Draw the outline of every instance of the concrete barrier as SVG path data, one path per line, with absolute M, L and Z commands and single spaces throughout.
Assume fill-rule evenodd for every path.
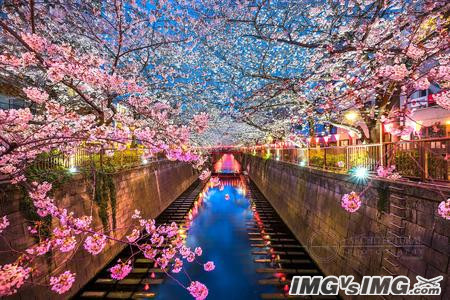
M 113 236 L 117 238 L 122 238 L 128 233 L 126 229 L 120 229 L 128 226 L 131 222 L 131 217 L 135 209 L 139 209 L 144 217 L 153 218 L 158 215 L 198 178 L 197 172 L 188 164 L 179 162 L 159 161 L 145 166 L 125 171 L 112 175 L 116 188 L 116 230 Z M 92 278 L 101 268 L 118 254 L 124 248 L 123 244 L 109 242 L 104 251 L 97 256 L 93 256 L 85 251 L 82 247 L 76 251 L 72 259 L 65 263 L 67 256 L 59 252 L 44 257 L 38 262 L 39 280 L 43 277 L 48 277 L 49 272 L 54 272 L 58 275 L 60 271 L 70 270 L 76 273 L 76 281 L 70 291 L 62 296 L 52 292 L 47 287 L 39 286 L 28 286 L 20 290 L 17 294 L 8 299 L 66 299 L 72 295 Z M 11 247 L 18 250 L 23 250 L 35 243 L 35 239 L 28 234 L 27 225 L 19 206 L 21 192 L 10 186 L 2 185 L 0 196 L 0 216 L 7 215 L 11 225 L 3 232 L 4 240 L 0 241 L 0 251 L 7 251 Z M 78 215 L 90 215 L 92 209 L 94 228 L 102 229 L 102 223 L 98 214 L 98 207 L 93 201 L 92 183 L 82 176 L 75 176 L 70 182 L 55 192 L 54 197 L 58 207 L 64 207 Z M 0 264 L 13 262 L 17 256 L 11 252 L 2 252 L 0 259 Z M 112 216 L 110 205 L 108 211 L 109 224 L 112 224 Z
M 437 207 L 440 202 L 450 196 L 450 189 L 444 186 L 438 187 L 430 185 L 410 182 L 379 180 L 371 180 L 371 187 L 364 193 L 362 206 L 356 213 L 350 214 L 340 206 L 341 196 L 352 191 L 361 191 L 365 186 L 355 184 L 348 175 L 301 167 L 296 165 L 278 161 L 264 159 L 249 155 L 240 155 L 243 170 L 248 171 L 251 178 L 304 246 L 326 275 L 354 275 L 356 280 L 361 280 L 363 275 L 407 275 L 415 284 L 417 275 L 427 278 L 443 275 L 445 280 L 440 283 L 443 289 L 441 299 L 450 299 L 449 254 L 450 221 L 445 220 L 437 214 Z

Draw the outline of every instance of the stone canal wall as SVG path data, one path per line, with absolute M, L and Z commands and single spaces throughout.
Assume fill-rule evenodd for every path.
M 310 169 L 283 162 L 265 159 L 243 154 L 239 159 L 242 163 L 243 170 L 247 170 L 251 178 L 277 211 L 299 240 L 303 244 L 325 274 L 330 275 L 354 275 L 359 282 L 364 275 L 407 275 L 415 284 L 417 275 L 427 278 L 443 275 L 444 279 L 441 283 L 443 290 L 441 299 L 450 299 L 449 254 L 450 223 L 437 215 L 438 203 L 450 196 L 449 186 L 439 188 L 411 182 L 394 182 L 379 180 L 372 180 L 371 186 L 364 195 L 362 207 L 355 213 L 351 214 L 345 211 L 340 204 L 341 196 L 352 191 L 361 191 L 364 187 L 353 183 L 348 175 Z M 341 295 L 346 299 L 350 296 Z
M 146 166 L 125 171 L 112 175 L 116 189 L 116 231 L 113 235 L 117 238 L 122 238 L 128 231 L 119 229 L 129 226 L 134 209 L 139 209 L 144 217 L 153 218 L 158 215 L 195 181 L 198 175 L 189 164 L 166 161 L 152 163 Z M 22 289 L 18 294 L 7 299 L 66 299 L 72 295 L 85 284 L 108 262 L 116 256 L 124 245 L 110 242 L 102 253 L 96 256 L 92 256 L 81 247 L 70 261 L 66 262 L 66 256 L 57 254 L 50 255 L 38 262 L 41 276 L 46 276 L 51 271 L 57 274 L 61 271 L 68 270 L 75 272 L 77 278 L 70 292 L 61 297 L 51 291 L 46 287 L 34 286 Z M 0 251 L 6 251 L 12 248 L 22 250 L 36 242 L 27 232 L 27 224 L 20 206 L 21 192 L 3 184 L 0 188 L 0 216 L 8 215 L 11 225 L 1 234 L 6 238 L 0 242 Z M 103 224 L 99 216 L 99 208 L 93 201 L 92 183 L 79 175 L 55 192 L 54 198 L 59 207 L 64 207 L 78 215 L 89 215 L 92 209 L 93 223 L 97 229 L 101 229 Z M 0 265 L 14 261 L 15 255 L 7 252 L 3 253 L 0 257 Z M 112 226 L 113 218 L 110 204 L 108 207 L 108 226 Z

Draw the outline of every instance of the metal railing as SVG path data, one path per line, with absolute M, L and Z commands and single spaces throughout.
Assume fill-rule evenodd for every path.
M 353 168 L 362 166 L 373 173 L 381 165 L 386 166 L 395 165 L 397 170 L 403 177 L 407 177 L 413 179 L 446 181 L 450 181 L 450 137 L 442 138 L 423 140 L 415 140 L 395 142 L 380 144 L 371 144 L 337 147 L 288 148 L 264 146 L 249 147 L 245 148 L 244 152 L 267 159 L 272 159 L 310 167 L 324 169 L 337 172 L 347 172 Z
M 33 163 L 32 166 L 37 169 L 42 170 L 48 170 L 62 168 L 76 170 L 82 169 L 94 166 L 96 167 L 103 166 L 111 166 L 120 169 L 124 169 L 138 166 L 152 161 L 159 160 L 159 158 L 155 157 L 143 160 L 142 156 L 144 152 L 143 149 L 136 148 L 121 150 L 112 150 L 98 153 L 94 153 L 82 148 L 78 148 L 72 155 L 66 155 L 56 151 L 39 155 Z
M 446 138 L 440 138 L 421 140 L 403 141 L 392 143 L 385 143 L 383 151 L 386 163 L 390 165 L 395 165 L 397 170 L 402 176 L 424 180 L 429 180 L 450 181 L 450 137 Z

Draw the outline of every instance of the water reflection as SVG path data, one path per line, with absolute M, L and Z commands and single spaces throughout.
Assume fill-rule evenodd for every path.
M 203 250 L 202 261 L 214 261 L 216 268 L 211 272 L 204 272 L 202 266 L 193 264 L 184 264 L 187 273 L 173 274 L 175 278 L 186 285 L 189 283 L 189 276 L 207 285 L 209 289 L 208 299 L 258 299 L 261 293 L 275 292 L 276 287 L 259 285 L 258 280 L 263 279 L 265 275 L 256 273 L 257 264 L 253 262 L 252 250 L 245 223 L 253 220 L 253 215 L 249 201 L 245 196 L 246 192 L 246 186 L 238 177 L 226 179 L 221 179 L 219 184 L 208 183 L 207 188 L 201 195 L 202 203 L 196 211 L 192 211 L 192 217 L 187 234 L 186 244 L 190 247 L 201 246 Z M 161 286 L 152 286 L 151 290 L 156 292 L 158 299 L 193 299 L 190 295 L 174 281 L 167 278 Z M 227 200 L 225 195 L 229 196 Z

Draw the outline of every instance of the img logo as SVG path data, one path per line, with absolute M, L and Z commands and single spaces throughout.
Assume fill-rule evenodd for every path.
M 321 276 L 295 276 L 292 278 L 289 295 L 337 295 L 341 289 L 347 295 L 437 295 L 441 295 L 441 290 L 440 281 L 444 280 L 442 275 L 430 279 L 426 279 L 420 276 L 416 276 L 417 282 L 411 287 L 409 278 L 405 276 L 364 276 L 361 283 L 355 282 L 353 276 L 329 276 L 325 277 Z

